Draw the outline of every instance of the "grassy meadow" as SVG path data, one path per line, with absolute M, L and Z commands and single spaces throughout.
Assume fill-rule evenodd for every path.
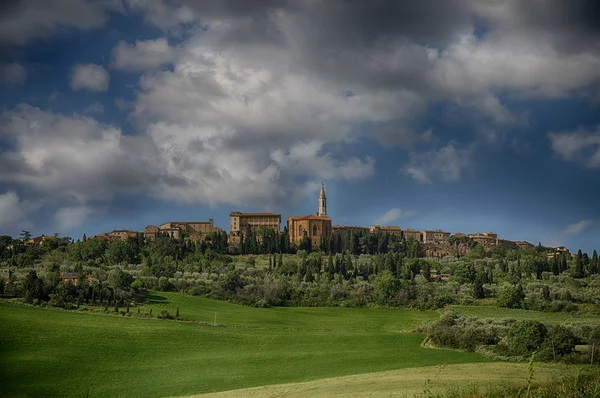
M 193 398 L 242 398 L 286 397 L 290 398 L 313 397 L 345 397 L 350 398 L 375 397 L 426 398 L 448 393 L 450 397 L 455 392 L 466 392 L 468 396 L 483 393 L 491 388 L 504 387 L 510 380 L 510 386 L 526 387 L 527 363 L 505 363 L 493 362 L 491 363 L 461 364 L 403 369 L 322 379 L 316 381 L 265 386 L 198 395 Z M 547 383 L 573 373 L 573 370 L 566 367 L 546 364 L 535 366 L 534 376 L 536 383 Z
M 282 308 L 256 309 L 195 297 L 156 293 L 152 303 L 143 309 L 152 307 L 155 314 L 164 308 L 180 308 L 180 317 L 212 323 L 216 311 L 218 328 L 196 322 L 184 322 L 93 314 L 4 303 L 0 304 L 0 387 L 3 396 L 66 396 L 81 397 L 113 396 L 142 397 L 181 396 L 286 383 L 294 383 L 373 372 L 429 366 L 486 362 L 490 361 L 474 353 L 422 348 L 422 334 L 402 332 L 438 315 L 434 312 L 418 312 L 395 310 L 330 308 Z
M 214 324 L 216 314 L 216 323 L 233 326 L 284 329 L 352 331 L 358 332 L 397 331 L 414 331 L 416 327 L 438 318 L 438 313 L 433 310 L 424 311 L 412 310 L 326 307 L 283 307 L 261 308 L 248 307 L 200 297 L 163 292 L 152 292 L 146 296 L 147 303 L 142 307 L 142 311 L 148 312 L 151 307 L 153 314 L 158 314 L 165 309 L 173 316 L 179 308 L 181 318 Z

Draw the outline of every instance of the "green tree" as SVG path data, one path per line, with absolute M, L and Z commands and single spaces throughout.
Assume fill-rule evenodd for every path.
M 584 272 L 583 255 L 581 249 L 579 249 L 575 258 L 573 272 L 573 277 L 576 278 L 581 278 L 584 276 Z
M 31 239 L 31 235 L 30 231 L 25 230 L 21 230 L 21 234 L 20 235 L 22 242 L 26 242 L 30 240 Z
M 512 353 L 515 355 L 527 355 L 539 349 L 542 345 L 548 334 L 548 331 L 545 325 L 538 321 L 526 320 L 522 320 L 514 323 L 509 330 L 507 336 L 507 345 Z
M 521 284 L 517 284 L 519 285 L 513 286 L 508 285 L 501 288 L 498 294 L 498 304 L 500 307 L 513 308 L 522 308 L 525 295 Z
M 593 275 L 598 274 L 599 270 L 599 261 L 597 251 L 594 249 L 590 262 L 590 266 L 589 271 L 591 275 Z

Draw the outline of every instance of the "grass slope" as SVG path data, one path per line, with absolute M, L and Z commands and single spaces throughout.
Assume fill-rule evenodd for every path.
M 179 305 L 181 316 L 211 321 L 214 314 L 207 307 L 218 310 L 218 323 L 230 323 L 236 327 L 213 327 L 201 324 L 89 314 L 2 303 L 0 308 L 0 390 L 3 396 L 103 396 L 154 397 L 198 394 L 275 384 L 300 382 L 370 372 L 444 364 L 483 362 L 489 361 L 475 354 L 444 350 L 433 350 L 420 347 L 423 335 L 392 331 L 411 329 L 422 314 L 402 311 L 338 309 L 254 309 L 201 299 L 166 294 L 162 306 Z M 191 299 L 189 307 L 181 304 Z
M 291 307 L 253 308 L 195 296 L 182 295 L 175 293 L 153 292 L 145 297 L 151 303 L 143 306 L 146 313 L 151 307 L 154 315 L 159 314 L 164 309 L 174 315 L 178 307 L 180 311 L 180 317 L 204 322 L 213 323 L 216 315 L 216 324 L 223 324 L 249 327 L 272 328 L 290 328 L 306 330 L 386 331 L 412 331 L 418 326 L 440 317 L 436 311 L 414 311 L 386 309 L 359 308 L 319 307 Z
M 279 397 L 284 396 L 289 398 L 300 397 L 385 397 L 394 396 L 407 398 L 440 393 L 450 390 L 475 390 L 484 391 L 487 387 L 507 383 L 526 386 L 527 364 L 517 363 L 480 363 L 414 368 L 322 379 L 309 382 L 284 384 L 259 387 L 199 395 L 198 398 Z M 543 383 L 558 379 L 561 375 L 574 373 L 572 369 L 547 365 L 536 365 L 534 375 L 536 383 Z

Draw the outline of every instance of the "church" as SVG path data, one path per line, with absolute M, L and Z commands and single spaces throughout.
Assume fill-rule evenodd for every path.
M 290 240 L 291 244 L 298 244 L 306 236 L 311 239 L 312 247 L 319 247 L 322 237 L 329 237 L 332 233 L 332 227 L 331 220 L 327 215 L 327 200 L 323 184 L 322 183 L 318 200 L 318 213 L 305 216 L 289 216 L 287 223 Z

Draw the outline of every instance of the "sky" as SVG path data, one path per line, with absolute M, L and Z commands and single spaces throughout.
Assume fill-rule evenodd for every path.
M 291 0 L 46 0 L 10 1 L 1 2 L 0 17 L 0 233 L 16 237 L 25 229 L 35 235 L 59 233 L 76 239 L 116 229 L 143 230 L 146 226 L 172 221 L 203 221 L 213 217 L 216 225 L 228 230 L 230 211 L 272 211 L 287 216 L 316 213 L 320 185 L 324 182 L 332 224 L 369 226 L 375 224 L 468 233 L 492 231 L 502 238 L 591 251 L 600 247 L 600 2 L 593 0 L 444 0 L 393 1 Z

